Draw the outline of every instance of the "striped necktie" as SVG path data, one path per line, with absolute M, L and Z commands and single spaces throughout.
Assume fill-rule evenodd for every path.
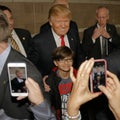
M 11 34 L 10 38 L 11 40 L 11 44 L 13 48 L 19 52 L 20 52 L 20 50 L 18 45 L 12 36 Z

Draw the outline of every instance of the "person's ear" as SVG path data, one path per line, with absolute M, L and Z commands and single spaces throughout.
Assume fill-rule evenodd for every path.
M 52 26 L 52 23 L 50 19 L 49 22 L 50 26 Z

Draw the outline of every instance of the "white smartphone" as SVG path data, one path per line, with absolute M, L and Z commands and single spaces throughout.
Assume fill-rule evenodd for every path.
M 90 88 L 91 92 L 99 92 L 100 91 L 98 87 L 100 85 L 106 86 L 106 75 L 107 77 L 106 72 L 107 67 L 106 60 L 102 59 L 97 59 L 96 61 L 95 59 L 94 65 L 91 72 L 90 77 Z
M 26 64 L 24 63 L 8 63 L 7 68 L 8 66 L 8 70 L 9 82 L 10 88 L 11 96 L 17 97 L 18 96 L 27 96 L 28 94 L 28 93 L 27 89 L 25 85 L 25 81 L 27 78 L 27 71 Z

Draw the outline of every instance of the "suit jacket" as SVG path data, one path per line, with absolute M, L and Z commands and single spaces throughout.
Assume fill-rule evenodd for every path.
M 54 66 L 52 59 L 52 53 L 53 51 L 57 46 L 54 39 L 51 29 L 49 29 L 45 32 L 40 33 L 33 38 L 32 51 L 30 53 L 29 58 L 36 66 L 43 76 L 46 75 L 48 75 Z M 75 55 L 74 64 L 74 68 L 78 67 L 80 63 L 84 60 L 84 57 L 83 52 L 81 48 L 82 48 L 80 44 L 80 40 L 78 35 L 74 29 L 70 29 L 68 33 L 67 33 L 69 44 L 70 44 L 70 48 L 74 51 Z
M 105 58 L 107 62 L 108 70 L 112 72 L 118 76 L 120 80 L 120 61 L 119 63 L 120 59 L 120 50 L 116 50 L 110 54 L 108 54 L 110 55 Z
M 20 92 L 18 91 L 25 92 L 26 92 L 26 89 L 24 88 L 25 86 L 25 79 L 23 78 L 21 79 L 24 81 L 20 82 L 18 80 L 18 78 L 15 78 L 11 80 L 12 91 L 13 89 L 15 93 L 16 92 Z
M 20 40 L 27 55 L 29 54 L 31 43 L 32 38 L 31 37 L 31 33 L 27 30 L 19 28 L 16 28 L 14 29 Z
M 100 43 L 100 39 L 99 37 L 97 38 L 95 43 L 93 43 L 92 36 L 94 31 L 97 26 L 97 24 L 94 24 L 96 25 L 90 27 L 84 31 L 84 33 L 82 43 L 83 49 L 86 54 L 86 55 L 88 59 L 92 57 L 95 57 L 93 58 L 97 59 L 101 58 L 101 50 Z M 112 39 L 112 41 L 109 41 L 111 40 L 106 38 L 108 42 L 108 54 L 112 52 L 114 48 L 115 49 L 120 47 L 120 37 L 117 32 L 115 26 L 110 24 L 107 24 L 106 27 L 107 32 L 109 33 Z
M 0 108 L 4 109 L 5 113 L 9 116 L 13 118 L 26 119 L 24 118 L 31 120 L 31 119 L 33 120 L 33 116 L 29 110 L 28 109 L 28 100 L 26 99 L 19 101 L 15 100 L 17 99 L 13 97 L 12 98 L 10 92 L 8 76 L 7 69 L 7 63 L 12 62 L 22 62 L 26 63 L 27 69 L 27 73 L 28 75 L 26 76 L 33 78 L 40 86 L 43 91 L 42 78 L 39 72 L 32 63 L 21 54 L 16 51 L 13 49 L 11 49 L 11 50 L 6 61 L 2 71 L 1 73 L 0 80 Z

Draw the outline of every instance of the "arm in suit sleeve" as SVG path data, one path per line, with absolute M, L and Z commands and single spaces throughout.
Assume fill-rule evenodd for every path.
M 34 115 L 35 119 L 36 120 L 56 120 L 56 118 L 54 114 L 52 112 L 49 105 L 45 100 L 44 102 L 37 106 L 31 106 L 30 108 L 32 111 Z
M 110 35 L 111 41 L 109 39 L 109 43 L 110 41 L 112 45 L 113 44 L 115 46 L 120 48 L 120 37 L 117 32 L 116 27 L 113 25 L 109 25 L 111 26 L 108 26 L 107 30 Z
M 84 30 L 82 42 L 82 46 L 83 50 L 88 58 L 89 56 L 90 54 L 91 56 L 91 52 L 92 54 L 95 50 L 96 52 L 96 42 L 94 43 L 92 39 L 92 35 L 95 28 L 91 27 L 92 28 L 89 28 L 85 30 Z M 97 41 L 97 40 L 96 39 L 96 41 Z

